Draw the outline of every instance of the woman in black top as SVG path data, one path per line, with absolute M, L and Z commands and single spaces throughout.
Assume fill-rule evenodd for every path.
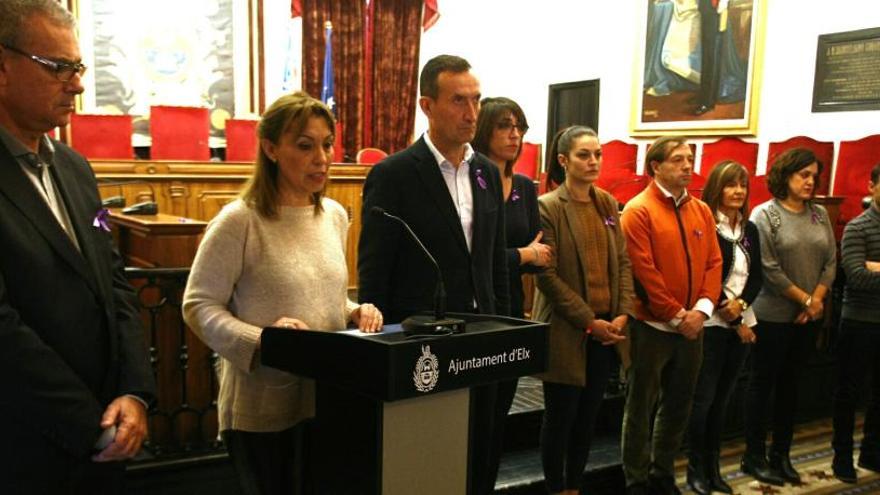
M 713 316 L 704 323 L 703 362 L 697 384 L 689 425 L 689 461 L 687 473 L 687 483 L 695 493 L 706 494 L 716 491 L 724 493 L 734 493 L 720 475 L 719 464 L 720 443 L 726 408 L 751 344 L 757 340 L 752 328 L 757 322 L 751 304 L 762 286 L 762 270 L 759 239 L 757 227 L 748 219 L 748 173 L 744 166 L 734 161 L 724 161 L 717 165 L 709 175 L 702 197 L 716 216 L 716 231 L 723 257 L 722 290 Z
M 533 273 L 548 264 L 552 255 L 550 248 L 540 242 L 541 238 L 536 189 L 533 180 L 523 175 L 513 173 L 513 167 L 521 151 L 524 133 L 528 130 L 528 123 L 520 106 L 509 98 L 498 97 L 482 99 L 476 132 L 472 145 L 475 150 L 485 155 L 498 167 L 501 174 L 505 205 L 506 238 L 511 315 L 518 318 L 524 318 L 524 296 L 522 278 L 523 273 Z M 492 445 L 488 477 L 495 483 L 503 440 L 503 425 L 516 391 L 517 380 L 499 383 L 496 405 Z

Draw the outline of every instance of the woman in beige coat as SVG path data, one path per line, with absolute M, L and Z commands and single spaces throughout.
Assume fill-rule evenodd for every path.
M 631 272 L 623 235 L 619 226 L 618 204 L 611 195 L 595 186 L 601 163 L 601 149 L 596 132 L 585 126 L 572 126 L 557 134 L 549 155 L 549 172 L 553 180 L 563 185 L 539 198 L 539 208 L 545 243 L 551 246 L 556 256 L 538 277 L 533 317 L 550 323 L 549 371 L 539 376 L 543 381 L 545 410 L 541 431 L 541 452 L 546 484 L 550 493 L 577 494 L 588 457 L 593 427 L 615 359 L 615 346 L 622 347 L 626 342 L 625 331 L 632 308 L 633 290 Z

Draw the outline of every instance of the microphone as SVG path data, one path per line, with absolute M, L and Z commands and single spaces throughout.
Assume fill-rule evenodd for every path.
M 445 317 L 446 306 L 446 293 L 441 270 L 436 260 L 407 223 L 401 218 L 387 212 L 383 207 L 373 206 L 370 210 L 372 214 L 385 217 L 400 223 L 430 261 L 435 270 L 437 279 L 434 296 L 434 312 L 433 317 L 425 315 L 417 315 L 406 318 L 401 324 L 404 334 L 409 336 L 418 335 L 447 335 L 455 333 L 463 333 L 465 329 L 465 320 Z
M 129 180 L 117 181 L 104 179 L 98 180 L 98 187 L 107 186 L 119 186 L 121 191 L 121 186 L 127 185 L 142 184 L 147 186 L 150 190 L 150 200 L 136 203 L 122 210 L 122 214 L 133 215 L 154 215 L 158 213 L 158 205 L 155 200 L 156 198 L 154 187 L 149 182 L 142 180 Z M 122 194 L 116 196 L 112 196 L 102 200 L 102 207 L 123 207 L 127 204 L 125 198 Z

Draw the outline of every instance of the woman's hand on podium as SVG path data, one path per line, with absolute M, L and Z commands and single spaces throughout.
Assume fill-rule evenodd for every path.
M 304 322 L 296 318 L 286 317 L 281 317 L 272 325 L 273 327 L 295 329 L 309 329 L 308 325 Z
M 367 333 L 375 333 L 381 331 L 383 323 L 383 316 L 379 309 L 372 304 L 366 303 L 357 307 L 351 314 L 351 319 L 358 327 L 360 331 Z

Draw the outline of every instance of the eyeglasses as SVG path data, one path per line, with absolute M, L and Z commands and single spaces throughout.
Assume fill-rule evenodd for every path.
M 88 67 L 81 63 L 71 63 L 54 61 L 35 55 L 29 54 L 13 46 L 2 44 L 4 48 L 28 58 L 42 66 L 52 73 L 53 73 L 57 80 L 67 83 L 76 75 L 83 76 Z
M 495 127 L 497 130 L 509 132 L 514 128 L 518 130 L 520 134 L 524 134 L 528 131 L 529 127 L 524 124 L 514 124 L 513 121 L 508 120 L 504 120 L 496 123 Z

